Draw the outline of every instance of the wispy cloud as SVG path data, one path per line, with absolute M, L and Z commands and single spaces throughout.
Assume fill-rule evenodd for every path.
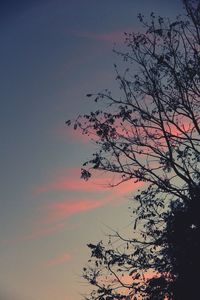
M 39 185 L 33 189 L 34 195 L 39 195 L 43 193 L 55 192 L 68 191 L 72 191 L 76 192 L 80 191 L 89 193 L 94 192 L 107 191 L 111 188 L 109 184 L 110 180 L 111 179 L 107 176 L 97 177 L 94 180 L 92 179 L 88 181 L 84 181 L 84 180 L 80 178 L 81 172 L 80 168 L 67 168 L 67 169 L 60 171 L 60 173 L 56 176 L 49 180 L 49 182 Z
M 126 30 L 121 30 L 106 32 L 97 32 L 79 31 L 73 30 L 68 32 L 73 35 L 82 38 L 86 38 L 88 39 L 100 41 L 112 43 L 116 42 L 120 42 L 124 40 L 124 31 L 130 31 L 130 29 Z
M 64 229 L 65 225 L 64 223 L 57 223 L 52 226 L 36 228 L 30 234 L 23 237 L 22 239 L 25 240 L 32 240 L 40 238 L 47 236 L 49 236 L 58 232 L 62 231 Z
M 134 283 L 142 283 L 150 279 L 155 278 L 159 278 L 160 276 L 160 274 L 156 271 L 152 269 L 150 269 L 148 270 L 142 274 L 141 275 L 140 273 L 141 277 L 137 279 L 134 278 L 134 276 L 130 276 L 129 274 L 118 275 L 118 277 L 117 279 L 114 275 L 106 276 L 101 276 L 101 283 L 103 284 L 105 283 L 110 284 L 114 286 L 116 285 L 119 286 L 119 280 L 122 282 L 121 286 L 118 290 L 119 293 L 126 294 L 127 296 L 130 295 L 130 289 L 125 286 L 130 286 Z M 167 300 L 167 298 L 164 298 L 164 300 Z
M 95 199 L 91 200 L 85 199 L 75 200 L 71 200 L 67 199 L 64 201 L 56 201 L 46 205 L 45 210 L 45 212 L 43 218 L 43 222 L 46 223 L 56 222 L 62 220 L 63 220 L 73 215 L 74 215 L 86 212 L 100 207 L 105 205 L 109 201 L 109 197 L 108 199 L 100 200 Z
M 61 192 L 71 192 L 73 196 L 66 196 L 64 200 L 55 199 L 55 201 L 49 202 L 41 207 L 42 215 L 40 222 L 45 224 L 49 224 L 62 221 L 74 215 L 85 213 L 103 206 L 110 205 L 114 206 L 123 204 L 126 196 L 135 191 L 143 185 L 143 183 L 136 183 L 132 180 L 127 181 L 117 186 L 111 187 L 115 179 L 104 174 L 101 174 L 101 177 L 97 177 L 93 180 L 90 180 L 86 182 L 80 178 L 80 170 L 77 168 L 65 169 L 66 175 L 62 173 L 43 185 L 38 186 L 35 190 L 35 195 L 39 196 L 44 193 L 57 193 L 56 195 Z
M 82 133 L 79 129 L 75 130 L 71 127 L 65 126 L 61 126 L 57 128 L 56 128 L 53 133 L 57 136 L 61 138 L 73 140 L 71 141 L 77 141 L 85 144 L 91 141 L 92 135 L 84 134 L 82 134 Z M 95 138 L 95 135 L 94 136 Z
M 37 240 L 44 237 L 50 236 L 57 233 L 62 231 L 65 227 L 65 224 L 60 222 L 49 226 L 44 226 L 44 223 L 43 226 L 35 226 L 30 233 L 22 235 L 12 239 L 6 240 L 3 241 L 3 244 L 7 244 L 10 245 L 15 244 L 19 242 L 28 241 Z
M 67 262 L 71 261 L 72 257 L 70 253 L 65 253 L 61 255 L 49 260 L 44 263 L 45 268 L 46 267 L 49 267 L 62 264 Z
M 80 178 L 80 168 L 68 168 L 60 173 L 63 174 L 59 174 L 48 182 L 40 185 L 34 188 L 34 194 L 39 195 L 43 193 L 57 192 L 66 191 L 83 192 L 87 192 L 87 194 L 97 192 L 108 192 L 113 195 L 124 195 L 128 193 L 132 192 L 143 185 L 143 183 L 135 183 L 134 180 L 129 180 L 124 182 L 117 186 L 113 187 L 114 183 L 118 180 L 104 173 L 102 174 L 97 174 L 97 176 L 87 181 Z
M 62 201 L 56 200 L 52 202 L 47 204 L 41 208 L 42 210 L 42 217 L 40 220 L 40 224 L 50 224 L 64 221 L 73 216 L 85 213 L 108 205 L 112 206 L 116 206 L 121 205 L 125 202 L 125 196 L 129 191 L 133 192 L 134 189 L 141 187 L 141 184 L 134 184 L 136 185 L 127 184 L 123 189 L 119 190 L 118 186 L 115 190 L 100 195 L 92 196 L 88 193 L 88 198 L 83 198 L 81 197 L 76 199 L 72 199 L 66 198 L 67 199 Z
M 20 242 L 37 240 L 39 239 L 57 234 L 63 230 L 72 228 L 70 224 L 66 225 L 64 221 L 75 215 L 86 213 L 108 205 L 115 206 L 123 204 L 125 200 L 125 196 L 130 193 L 135 191 L 142 186 L 142 183 L 134 183 L 134 181 L 127 181 L 113 188 L 108 184 L 113 182 L 112 178 L 104 175 L 93 180 L 86 182 L 80 179 L 80 168 L 67 168 L 67 169 L 54 172 L 58 174 L 49 182 L 34 189 L 34 195 L 40 197 L 42 193 L 46 193 L 66 191 L 71 191 L 75 193 L 73 198 L 66 197 L 64 200 L 55 200 L 39 206 L 36 219 L 35 220 L 30 233 L 24 234 L 15 238 L 3 241 L 3 244 L 12 245 Z

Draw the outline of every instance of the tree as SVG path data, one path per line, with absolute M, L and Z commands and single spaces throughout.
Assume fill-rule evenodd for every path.
M 119 84 L 119 94 L 117 98 L 108 90 L 95 94 L 89 94 L 103 108 L 77 118 L 74 123 L 74 128 L 80 128 L 83 134 L 96 134 L 97 151 L 90 160 L 85 163 L 81 175 L 86 181 L 90 178 L 93 169 L 106 171 L 118 175 L 118 180 L 114 185 L 129 180 L 144 182 L 145 187 L 135 198 L 136 208 L 134 212 L 135 216 L 135 229 L 131 238 L 123 237 L 117 231 L 111 235 L 108 244 L 99 243 L 88 245 L 91 250 L 91 259 L 88 266 L 84 270 L 83 276 L 94 288 L 88 299 L 110 300 L 115 299 L 167 299 L 180 300 L 197 298 L 199 293 L 198 285 L 200 266 L 200 221 L 199 212 L 200 190 L 200 10 L 200 1 L 183 0 L 186 16 L 178 18 L 173 22 L 151 14 L 150 23 L 146 22 L 143 16 L 139 14 L 139 19 L 144 28 L 144 33 L 125 33 L 125 40 L 126 52 L 114 50 L 124 61 L 129 66 L 122 74 L 115 65 L 116 79 Z M 116 241 L 123 242 L 123 245 L 116 246 Z M 72 124 L 67 120 L 68 125 Z

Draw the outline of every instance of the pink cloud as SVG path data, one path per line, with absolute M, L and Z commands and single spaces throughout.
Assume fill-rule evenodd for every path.
M 117 180 L 116 178 L 115 180 L 108 174 L 99 174 L 95 177 L 87 181 L 80 178 L 80 168 L 70 168 L 66 170 L 66 175 L 62 174 L 58 175 L 51 181 L 45 184 L 39 186 L 34 189 L 35 195 L 51 192 L 60 191 L 69 191 L 93 193 L 94 192 L 110 192 L 115 195 L 119 195 L 120 196 L 134 191 L 143 185 L 141 182 L 135 183 L 134 180 L 129 180 L 124 182 L 117 186 L 112 187 Z
M 59 137 L 66 139 L 67 138 L 77 142 L 77 141 L 85 144 L 91 142 L 92 140 L 96 141 L 99 140 L 99 136 L 97 135 L 95 130 L 91 128 L 89 130 L 88 128 L 88 133 L 85 133 L 83 134 L 81 129 L 79 128 L 78 127 L 75 131 L 72 125 L 72 127 L 65 126 L 67 127 L 62 126 L 61 128 L 61 126 L 54 130 L 54 134 L 55 134 Z M 125 128 L 122 127 L 120 123 L 120 121 L 115 121 L 115 129 L 118 136 L 118 137 L 129 138 L 135 135 L 135 131 L 132 125 L 128 123 L 126 125 L 125 123 Z
M 44 224 L 54 223 L 56 222 L 60 222 L 74 215 L 85 213 L 107 205 L 116 206 L 124 204 L 125 200 L 125 195 L 130 192 L 132 192 L 138 188 L 142 187 L 142 183 L 137 183 L 137 184 L 133 182 L 132 184 L 127 182 L 120 185 L 122 188 L 117 187 L 112 189 L 107 193 L 102 195 L 100 199 L 92 198 L 94 199 L 79 198 L 81 199 L 67 199 L 62 201 L 58 201 L 52 202 L 43 207 L 43 213 L 42 218 L 40 222 Z
M 141 188 L 144 184 L 144 182 L 139 182 L 135 183 L 134 180 L 130 180 L 132 179 L 128 180 L 115 187 L 113 187 L 112 192 L 115 195 L 121 196 L 126 194 L 134 192 L 138 189 Z
M 109 182 L 110 181 L 108 177 L 103 176 L 103 178 L 96 178 L 93 180 L 85 181 L 79 177 L 81 172 L 79 168 L 69 168 L 64 172 L 67 174 L 58 174 L 55 178 L 51 180 L 47 183 L 34 188 L 34 194 L 36 195 L 44 193 L 59 191 L 73 191 L 96 192 L 105 191 L 109 189 L 110 189 Z
M 185 133 L 191 133 L 194 129 L 194 125 L 187 117 L 183 117 L 178 120 L 177 125 L 178 125 L 180 129 L 179 129 L 174 125 L 170 122 L 166 122 L 164 123 L 166 131 L 175 136 L 181 136 Z M 61 133 L 64 137 L 64 131 L 65 133 L 65 137 L 67 136 L 73 140 L 85 143 L 87 143 L 93 139 L 98 140 L 99 138 L 94 131 L 91 130 L 88 134 L 82 134 L 81 130 L 77 128 L 77 130 L 75 130 L 71 127 L 69 127 L 64 129 L 60 130 L 60 135 Z M 124 123 L 124 127 L 121 126 L 120 121 L 116 121 L 115 124 L 116 134 L 117 132 L 118 137 L 124 139 L 133 137 L 136 133 L 135 129 L 132 125 L 128 123 Z M 150 131 L 149 129 L 149 133 L 156 133 L 156 131 L 157 131 L 162 135 L 163 135 L 161 130 L 155 130 Z M 137 132 L 138 130 L 142 133 L 143 133 L 143 129 L 141 127 L 140 131 L 137 127 Z M 165 143 L 164 138 L 163 136 L 163 144 Z
M 65 226 L 65 224 L 63 223 L 59 223 L 46 227 L 40 227 L 34 228 L 31 230 L 33 231 L 28 234 L 23 235 L 12 239 L 6 240 L 3 241 L 3 243 L 10 245 L 12 245 L 20 242 L 27 241 L 35 240 L 48 236 L 50 236 L 59 232 L 63 230 Z
M 92 136 L 87 134 L 82 134 L 80 130 L 79 129 L 75 130 L 71 127 L 64 126 L 62 127 L 58 127 L 58 128 L 54 130 L 54 134 L 59 137 L 61 138 L 68 139 L 75 141 L 76 141 L 86 144 L 84 143 L 89 143 L 87 142 L 91 141 Z
M 64 255 L 59 256 L 47 261 L 47 262 L 43 265 L 48 267 L 52 266 L 59 265 L 70 261 L 72 258 L 71 254 L 67 253 L 62 254 Z
M 48 227 L 37 228 L 33 230 L 30 234 L 23 237 L 22 239 L 25 240 L 32 240 L 47 236 L 49 236 L 58 232 L 62 231 L 64 229 L 65 225 L 64 223 L 60 223 L 56 224 L 54 226 Z
M 125 202 L 128 198 L 127 196 L 131 196 L 131 195 L 142 187 L 144 186 L 144 182 L 139 182 L 135 183 L 134 180 L 129 180 L 113 188 L 110 193 L 112 198 L 112 201 L 109 203 L 113 206 L 118 206 L 124 204 Z
M 46 216 L 44 216 L 43 222 L 48 222 L 46 223 L 59 221 L 67 218 L 73 215 L 78 214 L 92 210 L 100 207 L 106 204 L 110 199 L 109 198 L 102 200 L 93 199 L 93 200 L 84 199 L 76 200 L 69 200 L 53 202 L 49 204 L 45 207 L 45 212 Z
M 181 136 L 185 133 L 191 133 L 194 127 L 195 126 L 191 123 L 193 122 L 187 121 L 189 120 L 185 117 L 186 118 L 182 118 L 178 123 L 180 129 L 179 129 L 174 125 L 170 123 L 166 122 L 165 125 L 166 131 L 167 131 L 173 135 L 177 136 Z
M 39 195 L 42 193 L 69 191 L 75 193 L 73 198 L 66 198 L 66 200 L 57 200 L 39 208 L 42 213 L 42 216 L 39 221 L 40 224 L 47 224 L 57 222 L 62 222 L 62 220 L 67 219 L 73 215 L 85 213 L 87 212 L 109 204 L 113 206 L 121 205 L 126 201 L 125 196 L 130 194 L 143 185 L 143 183 L 136 183 L 132 180 L 124 182 L 117 186 L 113 187 L 112 186 L 117 179 L 104 173 L 97 176 L 92 180 L 92 179 L 86 182 L 80 178 L 80 170 L 77 168 L 72 168 L 61 171 L 55 178 L 43 185 L 39 186 L 35 189 L 35 195 Z M 84 192 L 84 195 L 79 194 Z M 67 173 L 67 175 L 63 174 Z

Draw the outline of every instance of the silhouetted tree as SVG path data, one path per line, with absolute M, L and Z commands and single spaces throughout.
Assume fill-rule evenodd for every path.
M 106 244 L 100 242 L 95 245 L 89 244 L 91 251 L 91 259 L 88 265 L 84 270 L 83 276 L 94 288 L 88 299 L 110 300 L 115 299 L 171 299 L 175 300 L 194 299 L 199 298 L 200 246 L 200 213 L 199 209 L 200 193 L 200 12 L 200 1 L 183 1 L 186 14 L 184 17 L 178 17 L 174 22 L 151 15 L 150 23 L 146 22 L 143 16 L 139 14 L 139 19 L 144 28 L 144 33 L 125 33 L 125 52 L 114 50 L 124 61 L 129 66 L 122 74 L 115 65 L 116 79 L 119 84 L 119 96 L 115 96 L 108 90 L 95 94 L 87 94 L 103 107 L 88 114 L 78 117 L 74 123 L 74 128 L 80 128 L 83 134 L 93 135 L 97 145 L 97 151 L 90 160 L 85 163 L 82 172 L 82 178 L 89 179 L 93 169 L 105 171 L 118 175 L 118 180 L 113 185 L 129 180 L 136 181 L 144 181 L 145 187 L 135 198 L 135 223 L 132 238 L 123 237 L 116 231 L 110 237 L 110 241 Z M 65 122 L 70 126 L 70 121 Z

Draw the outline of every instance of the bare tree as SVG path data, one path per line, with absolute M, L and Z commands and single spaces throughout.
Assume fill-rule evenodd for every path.
M 198 298 L 198 285 L 200 266 L 200 221 L 199 212 L 200 190 L 200 68 L 200 1 L 183 1 L 186 15 L 178 18 L 174 22 L 152 15 L 150 22 L 146 22 L 143 16 L 139 14 L 139 19 L 144 28 L 144 33 L 125 33 L 125 52 L 114 50 L 124 60 L 124 64 L 129 65 L 122 74 L 115 65 L 116 79 L 119 84 L 119 94 L 117 98 L 108 90 L 95 94 L 87 94 L 104 108 L 78 117 L 74 123 L 74 128 L 80 128 L 83 134 L 95 134 L 98 151 L 94 153 L 92 158 L 84 164 L 82 171 L 82 177 L 87 180 L 91 175 L 93 169 L 106 171 L 118 175 L 118 180 L 113 185 L 129 180 L 142 181 L 146 184 L 146 189 L 142 190 L 135 198 L 136 205 L 135 216 L 135 230 L 131 238 L 121 236 L 118 232 L 114 232 L 108 244 L 99 243 L 95 245 L 89 243 L 92 253 L 90 263 L 84 270 L 83 276 L 94 288 L 88 299 L 110 300 L 115 299 L 173 299 L 178 300 Z M 115 241 L 121 241 L 118 247 Z M 70 121 L 65 122 L 70 126 Z

